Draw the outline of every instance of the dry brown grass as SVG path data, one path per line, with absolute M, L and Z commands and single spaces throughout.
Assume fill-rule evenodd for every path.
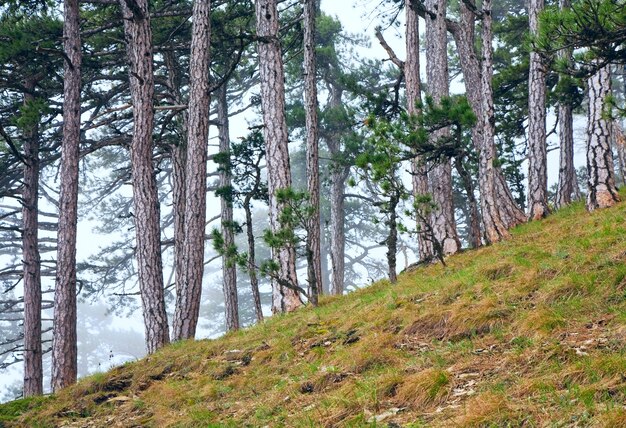
M 319 307 L 276 318 L 218 340 L 177 343 L 141 361 L 87 379 L 49 399 L 0 406 L 0 424 L 11 426 L 122 426 L 195 427 L 286 426 L 362 427 L 381 417 L 380 427 L 392 422 L 402 426 L 466 426 L 470 427 L 533 426 L 626 426 L 626 292 L 626 203 L 588 215 L 580 205 L 565 209 L 540 222 L 529 223 L 514 230 L 512 239 L 477 251 L 468 251 L 448 259 L 446 268 L 437 264 L 401 275 L 396 286 L 383 281 L 343 297 L 323 297 Z

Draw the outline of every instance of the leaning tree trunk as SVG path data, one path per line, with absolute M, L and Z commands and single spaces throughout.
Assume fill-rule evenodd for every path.
M 225 309 L 226 329 L 230 331 L 239 329 L 239 319 L 237 285 L 237 268 L 233 261 L 229 260 L 227 255 L 222 255 L 223 289 L 225 305 Z M 228 166 L 220 168 L 219 179 L 220 188 L 226 192 L 220 197 L 221 219 L 221 230 L 224 241 L 225 248 L 229 248 L 235 245 L 234 231 L 233 208 L 231 192 L 232 188 L 232 178 L 230 168 Z M 230 158 L 230 141 L 228 109 L 226 83 L 224 83 L 218 92 L 217 108 L 219 132 L 219 149 L 220 153 L 226 153 Z
M 588 79 L 589 102 L 587 130 L 587 157 L 588 189 L 586 205 L 588 210 L 592 211 L 597 208 L 605 208 L 613 205 L 620 200 L 615 183 L 613 158 L 610 141 L 611 137 L 611 124 L 606 118 L 606 111 L 611 88 L 610 66 L 604 66 Z
M 285 113 L 284 71 L 280 43 L 278 37 L 278 13 L 276 0 L 256 0 L 255 4 L 261 88 L 261 103 L 263 112 L 264 134 L 266 149 L 270 218 L 270 224 L 272 232 L 278 232 L 281 227 L 279 219 L 282 209 L 276 195 L 278 191 L 291 187 L 291 181 L 288 142 L 288 134 Z M 288 312 L 296 309 L 303 304 L 297 291 L 280 284 L 278 280 L 272 280 L 272 312 Z M 289 244 L 272 252 L 279 268 L 278 277 L 281 282 L 297 285 L 295 248 Z
M 160 212 L 155 173 L 152 161 L 152 134 L 154 123 L 154 112 L 153 108 L 154 88 L 152 38 L 147 0 L 135 0 L 132 10 L 125 0 L 119 0 L 122 8 L 129 66 L 130 88 L 134 123 L 130 154 L 136 239 L 136 254 L 146 336 L 147 352 L 152 353 L 169 342 L 168 320 L 165 308 L 160 233 Z
M 434 12 L 435 17 L 426 17 L 426 42 L 427 74 L 429 92 L 435 103 L 439 103 L 442 98 L 449 95 L 449 82 L 447 42 L 447 31 L 445 19 L 446 15 L 446 0 L 427 0 L 426 5 L 429 10 Z M 444 255 L 454 254 L 462 248 L 457 234 L 452 195 L 451 160 L 444 160 L 433 167 L 429 179 L 431 189 L 435 206 L 432 216 L 432 226 L 435 238 L 441 246 Z M 433 141 L 449 135 L 449 129 L 442 129 L 430 135 Z
M 574 164 L 573 116 L 571 103 L 566 101 L 559 102 L 558 111 L 559 134 L 560 150 L 559 172 L 555 204 L 556 208 L 560 208 L 572 202 L 572 196 L 578 193 L 577 186 L 576 173 Z M 571 64 L 572 48 L 566 48 L 559 51 L 558 55 L 560 59 L 565 61 Z M 571 0 L 559 0 L 559 9 L 566 10 L 571 7 Z M 560 80 L 564 79 L 565 75 L 561 75 Z
M 39 134 L 37 117 L 36 122 L 30 123 L 24 133 L 24 179 L 22 195 L 22 212 L 23 220 L 22 243 L 24 298 L 24 376 L 23 393 L 24 397 L 43 394 L 41 306 L 42 294 L 41 290 L 40 257 L 38 245 L 38 199 L 40 163 L 39 156 Z M 34 91 L 36 83 L 34 79 L 27 79 L 25 83 L 24 104 L 28 105 L 35 101 Z
M 530 54 L 529 85 L 529 95 L 528 108 L 529 112 L 528 151 L 529 163 L 528 186 L 528 205 L 529 211 L 528 215 L 530 220 L 536 220 L 547 216 L 549 212 L 547 194 L 547 154 L 546 131 L 546 68 L 540 54 L 532 50 Z M 538 34 L 539 14 L 544 8 L 544 0 L 529 0 L 529 10 L 530 32 L 532 36 Z
M 80 115 L 81 67 L 81 43 L 79 23 L 79 0 L 64 0 L 64 50 L 65 54 L 64 73 L 63 134 L 61 160 L 59 214 L 57 237 L 57 264 L 55 288 L 52 353 L 52 368 L 51 385 L 53 392 L 75 383 L 77 378 L 77 338 L 76 325 L 77 319 L 76 296 L 76 240 L 79 168 Z
M 317 87 L 315 42 L 317 0 L 304 0 L 304 85 L 306 124 L 307 135 L 306 140 L 306 152 L 307 188 L 309 194 L 312 211 L 308 226 L 306 248 L 307 246 L 307 256 L 311 262 L 308 266 L 308 287 L 309 297 L 313 305 L 317 305 L 318 295 L 323 293 L 321 261 L 321 229 L 319 203 L 320 199 L 318 119 L 317 110 L 318 106 L 317 95 Z
M 416 11 L 407 3 L 406 8 L 406 59 L 404 67 L 404 74 L 406 85 L 407 111 L 411 115 L 417 115 L 419 112 L 416 104 L 421 100 L 420 65 L 419 58 L 419 17 Z M 428 184 L 427 169 L 423 162 L 417 157 L 411 162 L 413 193 L 414 197 L 421 195 L 425 195 L 429 193 Z M 432 242 L 426 237 L 424 233 L 418 233 L 417 237 L 418 243 L 418 254 L 419 260 L 429 260 L 433 258 L 433 249 Z M 420 216 L 417 220 L 417 227 L 418 231 L 423 231 L 430 230 L 428 226 Z
M 204 272 L 204 255 L 206 212 L 206 193 L 207 185 L 206 178 L 209 123 L 209 106 L 210 102 L 209 83 L 210 0 L 195 0 L 193 7 L 193 21 L 190 60 L 190 82 L 188 116 L 188 126 L 187 159 L 185 171 L 185 206 L 183 260 L 178 285 L 173 331 L 175 340 L 194 338 L 198 320 Z

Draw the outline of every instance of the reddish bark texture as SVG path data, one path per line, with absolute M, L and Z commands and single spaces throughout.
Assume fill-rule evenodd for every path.
M 59 216 L 57 239 L 57 270 L 55 288 L 52 355 L 52 376 L 51 383 L 53 391 L 74 384 L 77 378 L 77 338 L 76 325 L 77 319 L 76 296 L 76 244 L 79 167 L 80 116 L 81 66 L 82 59 L 79 20 L 79 0 L 64 0 L 64 49 L 65 53 L 64 74 L 63 129 L 61 157 Z

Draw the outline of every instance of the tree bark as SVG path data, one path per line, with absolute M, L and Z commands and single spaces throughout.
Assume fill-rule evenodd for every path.
M 315 36 L 316 26 L 317 0 L 304 0 L 304 81 L 305 115 L 307 136 L 306 137 L 306 153 L 307 189 L 310 197 L 309 202 L 312 208 L 312 213 L 309 221 L 307 233 L 307 252 L 311 260 L 308 266 L 308 291 L 312 304 L 317 305 L 318 295 L 323 293 L 321 258 L 321 229 L 319 203 L 320 197 L 319 164 L 319 149 L 317 83 L 316 62 L 316 40 Z
M 493 52 L 492 17 L 491 13 L 492 7 L 492 0 L 484 0 L 483 6 L 482 47 L 481 76 L 481 114 L 479 118 L 482 136 L 479 153 L 479 180 L 481 191 L 481 204 L 486 241 L 492 243 L 509 237 L 510 235 L 497 207 L 498 196 L 496 186 L 496 170 L 494 164 L 496 153 L 494 140 L 495 128 L 495 122 L 492 81 L 493 77 Z
M 172 192 L 174 244 L 174 266 L 176 289 L 177 295 L 179 290 L 180 276 L 183 269 L 184 260 L 183 259 L 185 204 L 185 176 L 187 145 L 188 115 L 187 111 L 180 112 L 181 122 L 180 126 L 181 134 L 180 139 L 170 147 L 171 152 L 172 172 Z M 175 104 L 180 105 L 185 104 L 181 91 L 181 84 L 179 72 L 180 64 L 174 56 L 173 50 L 166 50 L 164 53 L 164 61 L 166 65 L 168 76 L 168 87 L 173 91 L 171 95 Z
M 427 75 L 429 92 L 435 103 L 439 103 L 442 98 L 449 95 L 449 76 L 448 65 L 446 15 L 446 0 L 428 0 L 426 4 L 427 8 L 434 13 L 435 17 L 426 17 L 426 41 Z M 429 180 L 435 206 L 432 216 L 432 226 L 435 238 L 441 245 L 444 255 L 454 254 L 460 250 L 461 246 L 457 233 L 452 198 L 451 160 L 445 160 L 433 167 L 430 174 Z M 443 129 L 434 133 L 431 138 L 436 140 L 449 134 L 449 129 Z
M 539 53 L 532 50 L 530 54 L 529 87 L 529 95 L 528 108 L 529 112 L 528 151 L 529 164 L 528 185 L 528 194 L 529 220 L 537 220 L 548 215 L 549 211 L 547 196 L 547 154 L 546 131 L 546 67 Z M 529 0 L 529 10 L 530 32 L 532 36 L 538 34 L 539 14 L 544 8 L 544 0 Z
M 210 59 L 209 55 L 210 37 L 210 0 L 195 0 L 193 7 L 193 20 L 190 59 L 190 90 L 189 94 L 187 155 L 185 173 L 185 207 L 183 261 L 176 301 L 173 332 L 175 340 L 194 338 L 198 321 L 204 271 L 204 257 L 206 210 L 206 194 L 207 184 L 206 180 L 210 97 L 209 90 L 209 69 Z
M 40 257 L 38 245 L 38 204 L 40 161 L 39 156 L 39 128 L 38 123 L 31 123 L 24 132 L 24 180 L 22 196 L 22 208 L 23 226 L 22 243 L 24 298 L 24 378 L 23 393 L 24 397 L 43 394 L 43 386 L 41 328 L 41 305 L 42 295 L 41 290 Z M 36 83 L 34 79 L 27 79 L 25 83 L 24 104 L 29 105 L 35 101 L 34 91 Z
M 239 319 L 237 285 L 237 266 L 224 255 L 222 257 L 223 289 L 225 305 L 225 311 L 226 327 L 229 332 L 240 328 Z M 228 192 L 220 197 L 221 219 L 221 230 L 224 241 L 224 247 L 229 248 L 235 245 L 232 196 L 229 197 L 232 186 L 232 178 L 230 170 L 227 166 L 220 169 L 219 177 L 221 189 L 229 189 Z M 220 153 L 228 153 L 230 158 L 230 140 L 228 110 L 226 83 L 218 90 L 217 110 L 219 127 L 219 149 Z
M 421 87 L 419 53 L 419 17 L 417 13 L 411 6 L 406 4 L 406 59 L 404 67 L 404 71 L 407 103 L 407 110 L 410 115 L 417 115 L 419 112 L 416 103 L 421 100 Z M 428 185 L 427 168 L 417 156 L 411 163 L 413 192 L 414 196 L 424 195 L 429 193 Z M 433 258 L 433 251 L 432 242 L 422 233 L 418 233 L 417 237 L 418 243 L 418 256 L 420 260 L 429 260 Z M 417 218 L 417 229 L 420 231 L 429 230 L 428 225 L 423 222 L 421 218 Z
M 461 23 L 451 22 L 448 27 L 452 34 L 458 51 L 468 99 L 478 119 L 477 123 L 472 130 L 473 145 L 479 154 L 479 174 L 478 181 L 482 216 L 486 241 L 491 244 L 509 236 L 508 229 L 526 220 L 524 212 L 515 203 L 501 171 L 494 163 L 497 157 L 494 139 L 495 119 L 493 113 L 493 94 L 492 83 L 493 65 L 492 31 L 491 2 L 483 5 L 484 16 L 482 54 L 483 59 L 479 62 L 475 50 L 475 14 L 467 8 L 465 2 L 460 3 Z
M 255 4 L 261 88 L 261 103 L 263 112 L 264 134 L 266 149 L 270 218 L 271 231 L 277 232 L 280 228 L 279 218 L 282 208 L 276 197 L 277 191 L 291 187 L 291 181 L 288 142 L 288 135 L 285 114 L 284 70 L 278 33 L 278 14 L 276 0 L 256 0 Z M 297 292 L 281 285 L 276 281 L 272 281 L 272 312 L 291 312 L 303 304 Z M 296 265 L 296 255 L 293 246 L 288 245 L 273 252 L 273 256 L 279 267 L 278 275 L 281 280 L 297 285 Z
M 619 174 L 622 184 L 626 184 L 626 136 L 622 128 L 616 119 L 613 123 L 613 136 L 615 140 L 615 145 L 616 151 L 618 158 L 618 162 Z
M 129 63 L 129 75 L 134 127 L 130 151 L 136 242 L 136 252 L 140 291 L 142 300 L 147 349 L 148 353 L 152 353 L 169 342 L 168 320 L 165 308 L 161 251 L 160 226 L 160 210 L 155 173 L 152 161 L 152 134 L 154 123 L 154 88 L 152 38 L 147 0 L 137 0 L 132 2 L 133 8 L 128 5 L 132 0 L 120 0 L 124 21 L 124 27 Z
M 264 320 L 260 296 L 259 285 L 257 274 L 257 268 L 255 252 L 255 241 L 253 229 L 251 205 L 251 198 L 252 194 L 251 193 L 246 196 L 243 204 L 246 220 L 246 232 L 248 244 L 248 269 L 257 322 L 260 323 Z M 260 169 L 257 173 L 254 192 L 256 191 L 260 184 Z
M 557 209 L 567 205 L 572 202 L 572 195 L 576 195 L 578 186 L 576 178 L 576 173 L 574 163 L 573 113 L 571 104 L 566 102 L 560 102 L 558 108 L 559 137 L 560 147 L 559 174 L 557 188 L 555 205 Z M 559 51 L 558 55 L 560 59 L 571 63 L 572 51 L 571 47 Z M 559 0 L 559 6 L 560 10 L 568 10 L 571 6 L 571 0 Z M 560 79 L 565 78 L 561 74 Z
M 587 130 L 587 157 L 588 189 L 586 205 L 588 210 L 592 211 L 598 208 L 608 208 L 620 200 L 615 183 L 613 157 L 610 141 L 611 137 L 611 123 L 605 118 L 608 99 L 611 89 L 610 66 L 604 66 L 588 79 L 589 102 Z
M 468 201 L 468 212 L 467 216 L 468 226 L 468 239 L 470 248 L 476 249 L 482 245 L 480 221 L 481 221 L 477 201 L 474 192 L 474 186 L 471 175 L 464 166 L 462 158 L 455 158 L 455 168 L 461 179 Z
M 397 218 L 396 209 L 400 199 L 395 195 L 390 198 L 389 205 L 389 218 L 386 224 L 389 230 L 389 234 L 385 241 L 387 248 L 386 254 L 388 265 L 388 276 L 391 283 L 393 284 L 397 282 L 397 274 L 396 270 L 397 258 L 397 245 L 398 241 Z
M 339 160 L 342 154 L 339 138 L 332 133 L 325 138 L 326 144 L 333 160 L 330 173 L 330 242 L 331 276 L 330 293 L 333 295 L 342 295 L 345 287 L 345 198 L 345 183 L 349 173 L 349 168 L 345 167 Z M 329 82 L 330 92 L 330 98 L 328 104 L 329 109 L 338 109 L 342 108 L 342 103 L 343 91 L 339 86 Z
M 77 319 L 76 296 L 76 245 L 79 168 L 80 118 L 81 66 L 82 59 L 79 20 L 79 0 L 64 0 L 64 50 L 65 54 L 64 73 L 63 126 L 63 136 L 61 154 L 59 217 L 57 237 L 57 270 L 55 288 L 52 353 L 52 369 L 51 384 L 53 392 L 77 382 L 77 338 L 76 325 Z
M 345 196 L 345 182 L 349 173 L 346 168 L 336 165 L 331 172 L 330 208 L 331 241 L 330 245 L 331 265 L 332 273 L 331 294 L 336 295 L 342 295 L 345 288 Z

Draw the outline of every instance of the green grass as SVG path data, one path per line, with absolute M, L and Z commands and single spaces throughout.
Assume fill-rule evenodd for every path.
M 323 297 L 319 306 L 272 318 L 263 324 L 218 339 L 176 343 L 140 361 L 86 379 L 52 397 L 17 401 L 0 406 L 0 423 L 9 426 L 107 426 L 116 421 L 124 426 L 187 427 L 287 426 L 292 427 L 341 426 L 345 427 L 384 426 L 391 422 L 407 427 L 446 426 L 489 427 L 549 426 L 626 426 L 626 204 L 588 214 L 579 203 L 540 221 L 514 228 L 511 240 L 448 258 L 446 267 L 434 265 L 401 275 L 396 286 L 384 280 L 343 297 Z

